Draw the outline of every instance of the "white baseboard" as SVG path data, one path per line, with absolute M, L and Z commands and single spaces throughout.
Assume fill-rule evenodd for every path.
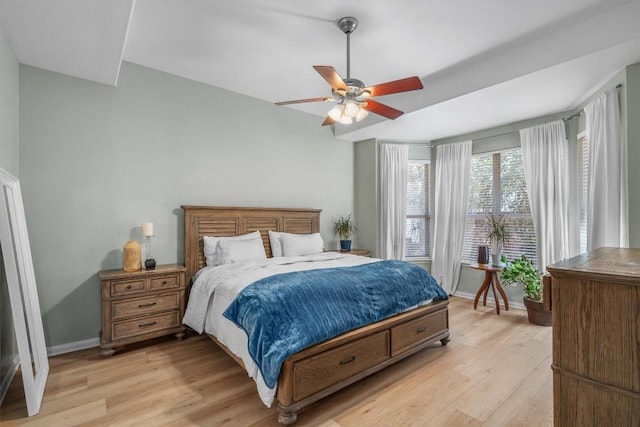
M 100 346 L 100 341 L 98 337 L 55 346 L 47 347 L 47 352 L 48 356 L 53 356 Z M 9 370 L 7 372 L 0 385 L 0 404 L 2 403 L 10 385 L 14 378 L 20 364 L 19 361 L 19 355 L 16 355 Z
M 100 345 L 100 341 L 98 337 L 93 338 L 75 342 L 53 346 L 47 348 L 47 354 L 50 356 L 54 356 L 67 353 L 86 349 L 96 347 Z
M 475 298 L 475 294 L 468 293 L 466 292 L 457 291 L 452 295 L 467 299 L 474 300 Z M 509 304 L 510 308 L 514 308 L 523 310 L 527 310 L 522 302 L 516 302 L 509 300 Z M 487 301 L 493 303 L 491 304 L 495 304 L 495 302 L 494 298 L 488 295 L 487 296 Z

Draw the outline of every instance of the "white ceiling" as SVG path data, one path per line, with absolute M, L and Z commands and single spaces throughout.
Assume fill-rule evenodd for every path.
M 335 125 L 335 136 L 349 140 L 376 138 L 407 140 L 433 140 L 576 108 L 592 91 L 625 66 L 640 61 L 640 0 L 420 0 L 323 0 L 319 1 L 249 0 L 0 0 L 0 25 L 21 63 L 115 86 L 122 60 L 192 79 L 270 102 L 331 95 L 329 85 L 313 70 L 312 65 L 331 65 L 346 78 L 346 37 L 335 25 L 342 16 L 355 16 L 361 23 L 351 38 L 351 76 L 371 85 L 415 75 L 423 79 L 424 90 L 375 98 L 407 113 L 393 122 L 372 114 L 356 125 Z M 318 116 L 319 127 L 331 105 L 322 102 L 274 108 L 295 108 Z

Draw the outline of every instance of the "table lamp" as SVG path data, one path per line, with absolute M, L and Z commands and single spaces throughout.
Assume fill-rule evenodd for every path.
M 145 267 L 147 270 L 151 270 L 155 269 L 156 265 L 156 261 L 151 256 L 151 239 L 154 235 L 153 227 L 153 223 L 149 222 L 142 224 L 142 234 L 146 241 L 146 252 Z

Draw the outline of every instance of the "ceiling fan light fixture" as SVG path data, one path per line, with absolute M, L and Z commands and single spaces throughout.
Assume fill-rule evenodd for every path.
M 358 122 L 367 117 L 368 113 L 368 111 L 360 106 L 358 111 L 355 116 L 356 121 Z
M 345 114 L 350 117 L 355 117 L 358 112 L 359 112 L 360 108 L 360 106 L 356 102 L 352 100 L 348 100 L 345 104 L 344 109 L 344 114 Z
M 329 118 L 330 117 L 334 120 L 339 122 L 341 119 L 344 113 L 344 105 L 342 104 L 338 104 L 332 108 L 328 113 Z
M 339 123 L 347 125 L 353 123 L 353 119 L 352 118 L 348 116 L 343 114 L 340 120 L 339 119 Z

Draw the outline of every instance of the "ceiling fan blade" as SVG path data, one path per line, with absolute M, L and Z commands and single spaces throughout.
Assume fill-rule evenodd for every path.
M 395 109 L 384 104 L 378 102 L 371 99 L 368 99 L 364 108 L 369 111 L 385 117 L 389 118 L 393 120 L 404 114 L 402 111 Z
M 348 88 L 343 80 L 333 67 L 329 66 L 324 66 L 314 65 L 313 67 L 329 84 L 334 90 L 341 90 L 347 93 Z
M 328 115 L 322 124 L 322 126 L 332 125 L 337 122 L 336 121 L 330 117 Z
M 368 91 L 371 93 L 370 97 L 379 96 L 422 89 L 423 85 L 421 81 L 417 76 L 402 79 L 379 84 L 368 87 L 363 90 Z
M 332 97 L 317 97 L 315 98 L 301 99 L 297 100 L 285 101 L 275 103 L 275 105 L 284 105 L 295 104 L 313 102 L 328 101 L 332 101 L 335 99 Z

